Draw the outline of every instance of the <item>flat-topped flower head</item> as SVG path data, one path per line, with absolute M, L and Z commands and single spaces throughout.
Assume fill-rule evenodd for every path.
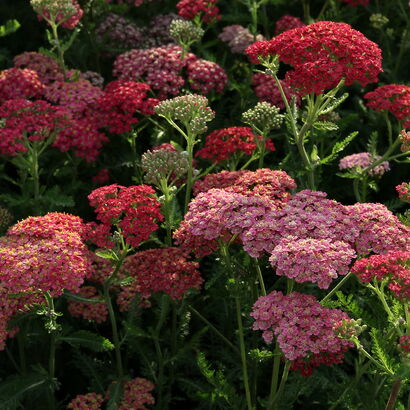
M 410 182 L 404 182 L 396 186 L 396 192 L 397 192 L 399 197 L 402 201 L 410 203 Z
M 189 94 L 160 102 L 154 109 L 156 114 L 164 117 L 173 121 L 178 121 L 184 125 L 191 132 L 198 135 L 206 132 L 207 128 L 206 124 L 214 119 L 215 114 L 209 106 L 208 108 L 208 99 L 202 95 L 194 94 Z
M 169 33 L 171 37 L 175 40 L 175 42 L 182 46 L 189 46 L 195 42 L 200 41 L 204 34 L 204 30 L 193 23 L 189 20 L 184 20 L 179 18 L 172 20 L 169 26 Z
M 153 383 L 143 378 L 137 377 L 124 383 L 123 392 L 122 398 L 118 408 L 120 410 L 147 410 L 147 407 L 144 405 L 152 405 L 156 402 L 151 392 L 155 387 Z
M 56 24 L 68 29 L 73 29 L 80 21 L 84 13 L 80 6 L 76 0 L 30 0 L 30 3 L 36 13 L 41 21 L 43 19 L 50 23 Z
M 203 94 L 207 94 L 213 91 L 218 93 L 222 93 L 227 83 L 228 79 L 227 75 L 224 69 L 217 64 L 213 62 L 202 59 L 198 59 L 187 64 L 187 72 L 189 85 L 192 90 Z
M 67 409 L 78 410 L 100 410 L 102 405 L 104 401 L 104 397 L 100 394 L 94 393 L 86 393 L 88 394 L 78 395 L 67 405 Z
M 242 155 L 251 155 L 256 150 L 258 141 L 263 138 L 259 135 L 255 135 L 250 127 L 231 127 L 222 129 L 215 130 L 206 136 L 205 146 L 196 153 L 196 156 L 209 159 L 216 163 L 224 161 L 232 157 Z M 275 151 L 275 146 L 269 138 L 266 142 L 266 150 Z
M 248 110 L 242 114 L 242 121 L 247 124 L 256 129 L 258 129 L 265 133 L 273 129 L 280 128 L 282 124 L 284 119 L 284 115 L 279 114 L 280 109 L 273 105 L 268 102 L 258 102 L 256 106 Z
M 374 155 L 368 152 L 363 152 L 346 156 L 340 160 L 339 165 L 339 170 L 348 170 L 353 172 L 357 171 L 361 172 L 368 167 L 373 163 L 381 158 L 379 155 Z M 368 175 L 374 177 L 380 177 L 386 172 L 390 170 L 389 164 L 386 160 L 381 163 L 367 172 Z
M 177 7 L 179 16 L 189 20 L 197 18 L 200 18 L 201 21 L 208 22 L 212 22 L 221 18 L 219 13 L 219 9 L 216 5 L 219 0 L 180 0 L 175 7 Z
M 403 126 L 406 127 L 410 126 L 410 86 L 394 84 L 388 84 L 379 87 L 374 90 L 364 95 L 364 98 L 368 100 L 366 103 L 367 106 L 377 111 L 383 111 L 391 113 L 396 119 L 403 122 Z
M 255 320 L 252 330 L 263 330 L 262 337 L 267 343 L 271 343 L 275 335 L 280 348 L 287 360 L 295 361 L 294 370 L 302 370 L 300 359 L 311 368 L 323 364 L 341 363 L 345 352 L 353 346 L 352 342 L 338 338 L 333 329 L 334 325 L 344 319 L 349 319 L 347 314 L 337 309 L 329 309 L 321 306 L 314 296 L 295 292 L 285 295 L 278 291 L 274 291 L 266 296 L 260 296 L 253 306 L 251 315 Z M 328 363 L 323 360 L 329 354 L 332 358 Z
M 187 156 L 182 152 L 176 150 L 160 149 L 150 150 L 144 153 L 141 158 L 141 167 L 145 173 L 144 177 L 144 181 L 149 184 L 152 184 L 160 188 L 163 182 L 173 185 L 179 181 L 186 175 L 190 166 Z
M 400 136 L 401 143 L 402 143 L 401 147 L 401 151 L 404 152 L 410 151 L 410 131 L 408 131 L 402 130 Z
M 300 95 L 306 95 L 312 92 L 320 94 L 326 90 L 336 87 L 343 78 L 347 86 L 357 80 L 362 86 L 377 81 L 378 74 L 382 72 L 381 61 L 381 50 L 376 44 L 369 40 L 361 33 L 353 29 L 347 24 L 328 21 L 320 21 L 306 26 L 286 31 L 268 41 L 256 42 L 247 48 L 247 52 L 252 62 L 257 64 L 278 55 L 279 60 L 291 66 L 294 69 L 287 71 L 285 79 L 288 84 L 298 90 Z
M 250 31 L 246 28 L 240 25 L 236 24 L 234 25 L 226 26 L 218 36 L 219 39 L 224 42 L 227 43 L 232 53 L 243 54 L 246 48 L 251 45 L 254 41 L 254 37 Z M 263 36 L 259 34 L 256 36 L 256 40 L 260 41 L 265 40 Z
M 284 15 L 278 19 L 275 24 L 275 35 L 279 35 L 283 32 L 293 29 L 301 27 L 304 27 L 305 25 L 300 19 L 300 18 L 289 15 Z

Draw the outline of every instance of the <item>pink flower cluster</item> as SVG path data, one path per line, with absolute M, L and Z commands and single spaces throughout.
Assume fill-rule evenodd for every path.
M 406 132 L 405 130 L 402 130 L 400 135 L 400 139 L 402 143 L 401 147 L 401 151 L 404 152 L 410 151 L 410 132 Z
M 390 251 L 382 255 L 371 255 L 370 257 L 357 260 L 352 269 L 352 272 L 357 275 L 361 282 L 368 283 L 372 282 L 374 279 L 378 281 L 383 281 L 387 279 L 388 283 L 388 287 L 397 298 L 403 301 L 410 301 L 410 271 L 409 266 L 410 256 L 410 252 L 408 249 L 404 251 Z
M 328 21 L 320 21 L 309 25 L 284 32 L 268 41 L 256 42 L 245 50 L 252 62 L 258 64 L 268 56 L 278 55 L 280 60 L 294 68 L 288 71 L 285 78 L 288 84 L 298 90 L 301 96 L 314 92 L 320 95 L 324 90 L 334 88 L 343 78 L 348 86 L 356 80 L 363 86 L 371 82 L 376 82 L 378 74 L 382 72 L 381 61 L 381 50 L 376 44 L 369 40 L 361 33 L 353 29 L 347 24 Z
M 98 323 L 102 323 L 107 320 L 108 312 L 107 306 L 105 302 L 92 303 L 88 303 L 74 300 L 69 300 L 68 305 L 68 310 L 71 316 L 76 317 L 82 318 L 85 320 L 94 322 Z M 93 286 L 83 286 L 79 289 L 78 296 L 85 298 L 94 300 L 101 299 L 96 288 Z
M 212 189 L 200 194 L 190 202 L 188 211 L 178 230 L 174 233 L 174 237 L 184 250 L 195 252 L 198 257 L 206 255 L 210 253 L 217 248 L 217 240 L 228 241 L 235 235 L 242 236 L 243 232 L 258 222 L 264 215 L 275 207 L 274 203 L 263 197 L 251 196 L 246 196 L 241 194 L 220 189 Z
M 337 309 L 331 309 L 321 306 L 314 296 L 295 292 L 285 295 L 278 291 L 274 291 L 266 296 L 260 296 L 253 306 L 251 315 L 255 320 L 252 330 L 262 330 L 264 340 L 268 343 L 272 342 L 274 335 L 278 336 L 277 341 L 285 357 L 290 360 L 304 359 L 308 361 L 318 355 L 329 353 L 339 356 L 341 361 L 346 350 L 353 346 L 352 342 L 338 338 L 333 330 L 334 324 L 344 319 L 348 319 L 347 314 Z
M 158 228 L 156 221 L 160 221 L 164 218 L 160 212 L 160 204 L 154 195 L 155 193 L 154 189 L 146 185 L 141 185 L 126 187 L 116 184 L 100 187 L 91 192 L 88 198 L 91 206 L 96 207 L 97 218 L 102 224 L 91 223 L 87 224 L 89 228 L 87 235 L 87 239 L 102 247 L 112 247 L 113 244 L 110 238 L 110 233 L 113 225 L 119 226 L 127 244 L 135 247 L 139 246 L 141 242 L 147 240 L 152 232 Z
M 54 146 L 62 150 L 59 144 L 58 134 L 63 130 L 69 126 L 70 122 L 68 118 L 70 116 L 69 112 L 59 107 L 52 106 L 44 100 L 39 100 L 32 102 L 22 98 L 6 100 L 0 107 L 0 117 L 3 121 L 3 125 L 0 129 L 0 154 L 8 156 L 14 156 L 22 152 L 27 151 L 27 142 L 31 142 L 47 140 L 52 140 L 57 136 Z
M 265 101 L 269 103 L 282 109 L 284 109 L 285 105 L 278 87 L 277 86 L 273 77 L 269 75 L 262 73 L 254 73 L 252 76 L 252 84 L 254 87 L 254 91 L 259 101 Z M 284 80 L 280 80 L 282 87 L 286 97 L 289 102 L 294 98 L 299 106 L 300 100 L 298 95 L 292 92 L 290 88 Z
M 204 158 L 210 159 L 214 162 L 219 162 L 224 161 L 236 154 L 240 154 L 251 155 L 257 147 L 256 140 L 261 138 L 261 136 L 256 136 L 250 127 L 231 127 L 213 131 L 206 137 L 205 146 L 196 153 L 196 156 Z M 266 149 L 272 151 L 276 150 L 272 141 L 269 138 L 266 142 Z
M 50 291 L 54 297 L 61 295 L 64 289 L 76 294 L 85 277 L 90 274 L 92 269 L 88 251 L 81 238 L 84 233 L 85 228 L 81 219 L 72 215 L 57 213 L 50 213 L 41 217 L 30 217 L 18 223 L 10 228 L 5 237 L 0 238 L 0 269 L 2 273 L 0 284 L 0 288 L 5 288 L 11 293 L 17 293 L 35 290 Z
M 316 239 L 310 238 L 302 239 L 292 236 L 287 236 L 281 240 L 271 253 L 269 260 L 271 264 L 276 270 L 276 274 L 280 276 L 285 276 L 294 280 L 299 283 L 310 282 L 317 283 L 319 288 L 323 289 L 327 289 L 333 280 L 340 275 L 347 275 L 350 262 L 356 255 L 354 251 L 347 243 L 340 241 L 333 241 L 326 239 Z
M 30 0 L 35 10 L 38 14 L 38 18 L 40 21 L 44 19 L 48 22 L 51 18 L 56 23 L 67 29 L 74 29 L 78 24 L 84 13 L 77 1 L 78 0 Z
M 400 199 L 405 202 L 409 202 L 410 204 L 410 182 L 404 182 L 397 186 L 396 185 L 396 190 Z
M 134 114 L 150 115 L 154 113 L 153 109 L 159 100 L 152 98 L 147 98 L 147 94 L 150 90 L 150 86 L 144 83 L 140 83 L 132 81 L 117 80 L 111 82 L 105 87 L 104 92 L 97 101 L 96 106 L 100 127 L 107 127 L 110 132 L 119 134 L 131 131 L 133 125 L 140 121 Z
M 93 392 L 88 394 L 78 395 L 67 405 L 67 409 L 78 410 L 100 410 L 102 405 L 104 401 L 104 397 L 101 395 Z
M 190 19 L 194 19 L 199 16 L 201 20 L 209 23 L 220 19 L 219 9 L 216 5 L 219 0 L 180 0 L 175 7 L 177 7 L 179 16 L 189 20 Z
M 9 68 L 11 69 L 4 70 L 0 72 L 0 103 L 10 99 L 29 98 L 38 98 L 42 96 L 44 92 L 44 85 L 41 81 L 37 72 L 27 68 L 22 69 L 18 68 Z
M 21 69 L 28 69 L 36 72 L 41 82 L 46 86 L 57 80 L 63 80 L 63 74 L 57 62 L 53 59 L 37 52 L 25 52 L 14 57 L 13 61 L 16 68 Z M 13 84 L 8 85 L 13 87 Z
M 289 15 L 284 15 L 278 19 L 275 24 L 275 35 L 279 35 L 283 32 L 293 29 L 301 27 L 303 27 L 306 25 L 297 17 L 296 17 Z
M 104 49 L 108 48 L 111 55 L 113 50 L 127 50 L 140 47 L 143 43 L 144 39 L 144 34 L 141 28 L 132 23 L 121 16 L 111 13 L 106 16 L 96 29 L 95 33 L 97 41 L 104 47 Z
M 373 163 L 381 158 L 381 157 L 377 155 L 373 155 L 368 152 L 361 152 L 363 153 L 358 153 L 347 156 L 341 159 L 339 163 L 339 170 L 348 170 L 355 171 L 357 168 L 361 171 L 367 168 Z M 389 164 L 387 161 L 383 161 L 383 162 L 368 171 L 367 170 L 367 174 L 374 177 L 380 177 L 386 172 L 390 170 Z
M 182 59 L 182 50 L 180 46 L 174 45 L 167 45 L 165 46 L 147 49 L 138 49 L 132 50 L 117 57 L 115 61 L 113 75 L 122 80 L 143 81 L 150 85 L 153 90 L 157 92 L 158 98 L 165 99 L 178 94 L 185 83 L 183 70 L 186 69 L 187 82 L 193 90 L 198 90 L 203 93 L 208 93 L 214 90 L 217 92 L 222 92 L 227 82 L 227 76 L 224 70 L 220 66 L 215 63 L 198 58 L 190 52 Z
M 403 121 L 403 126 L 406 127 L 410 126 L 410 86 L 394 84 L 387 84 L 377 88 L 373 91 L 365 94 L 364 98 L 368 100 L 366 103 L 367 106 L 377 111 L 385 111 L 389 112 L 398 120 Z
M 199 289 L 203 281 L 198 270 L 199 264 L 193 261 L 189 261 L 186 254 L 180 249 L 173 247 L 152 249 L 139 252 L 126 258 L 120 276 L 125 278 L 130 277 L 134 280 L 128 285 L 122 286 L 117 297 L 117 302 L 121 311 L 126 311 L 130 309 L 130 305 L 137 295 L 144 299 L 148 299 L 153 292 L 163 292 L 167 294 L 174 300 L 180 300 L 189 289 Z
M 246 48 L 254 42 L 254 38 L 250 31 L 246 28 L 240 25 L 235 25 L 225 26 L 222 31 L 218 36 L 219 39 L 224 42 L 227 43 L 232 53 L 243 54 Z M 265 38 L 261 35 L 257 35 L 256 38 L 257 41 L 261 41 Z
M 228 79 L 224 69 L 217 64 L 213 62 L 202 59 L 198 59 L 187 64 L 187 72 L 189 84 L 192 89 L 203 94 L 207 94 L 214 90 L 218 93 L 222 93 L 227 83 Z
M 120 410 L 145 410 L 148 408 L 144 405 L 153 405 L 155 402 L 153 395 L 151 393 L 155 386 L 149 381 L 143 378 L 137 378 L 127 381 L 124 383 L 122 399 L 118 408 Z

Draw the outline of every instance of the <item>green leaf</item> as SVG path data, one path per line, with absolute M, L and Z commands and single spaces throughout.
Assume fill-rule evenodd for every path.
M 331 112 L 335 109 L 346 100 L 349 95 L 348 93 L 344 93 L 342 96 L 337 98 L 333 97 L 332 102 L 324 109 L 319 111 L 318 115 L 323 115 Z
M 3 37 L 8 35 L 18 30 L 21 25 L 20 24 L 17 20 L 13 19 L 14 20 L 7 20 L 5 24 L 0 26 L 0 37 Z
M 95 252 L 96 255 L 104 259 L 115 260 L 113 261 L 118 261 L 118 258 L 114 251 L 111 249 L 100 249 Z
M 64 296 L 68 299 L 74 300 L 79 302 L 93 304 L 100 303 L 104 302 L 104 299 L 91 299 L 82 297 L 75 294 L 72 294 L 65 291 Z
M 313 128 L 314 128 L 321 131 L 334 131 L 339 129 L 338 125 L 332 122 L 328 121 L 316 121 L 315 123 L 314 121 Z
M 122 396 L 123 392 L 122 386 L 120 382 L 114 381 L 111 385 L 109 389 L 109 393 L 108 394 L 110 398 L 106 406 L 106 410 L 117 410 L 119 402 Z
M 93 351 L 98 352 L 106 351 L 114 349 L 114 346 L 109 339 L 89 331 L 82 330 L 75 332 L 68 336 L 60 337 L 58 340 L 66 342 L 74 346 L 81 346 L 89 349 Z
M 388 372 L 394 373 L 394 365 L 392 361 L 387 352 L 387 348 L 386 343 L 390 343 L 385 340 L 378 329 L 373 328 L 370 330 L 370 334 L 372 341 L 372 351 L 378 361 L 385 367 Z
M 373 155 L 377 155 L 377 147 L 378 137 L 378 133 L 377 131 L 373 131 L 370 136 L 367 145 L 367 151 Z
M 68 41 L 62 44 L 61 48 L 64 53 L 71 47 L 74 41 L 77 37 L 81 30 L 77 27 L 78 28 L 75 28 L 70 37 Z
M 326 164 L 332 161 L 337 157 L 339 153 L 345 149 L 354 138 L 358 135 L 358 131 L 354 131 L 341 141 L 338 142 L 333 146 L 331 154 L 321 160 L 321 164 Z

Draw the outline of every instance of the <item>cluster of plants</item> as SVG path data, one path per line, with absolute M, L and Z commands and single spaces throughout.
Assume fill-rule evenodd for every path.
M 410 154 L 410 80 L 405 62 L 410 56 L 410 4 L 403 0 L 22 0 L 0 6 L 0 165 L 0 410 L 27 409 L 233 409 L 237 410 L 336 409 L 410 409 L 410 185 L 408 167 Z

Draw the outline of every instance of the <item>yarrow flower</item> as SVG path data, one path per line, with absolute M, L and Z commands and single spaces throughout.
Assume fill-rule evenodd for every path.
M 188 47 L 195 42 L 200 41 L 204 34 L 204 30 L 196 25 L 192 22 L 188 20 L 184 20 L 180 18 L 172 20 L 169 26 L 169 32 L 170 36 L 174 39 L 176 43 L 183 47 L 184 46 Z
M 209 23 L 220 19 L 219 9 L 216 5 L 219 0 L 180 0 L 175 7 L 177 7 L 179 16 L 189 20 L 198 17 L 203 21 Z
M 124 50 L 128 50 L 138 48 L 143 44 L 144 38 L 143 30 L 123 17 L 112 13 L 110 13 L 105 18 L 98 26 L 95 31 L 96 39 L 104 49 L 108 49 L 109 54 L 116 52 L 123 52 Z
M 162 101 L 154 109 L 156 114 L 169 119 L 173 121 L 177 120 L 184 124 L 190 131 L 191 133 L 199 135 L 207 131 L 207 122 L 211 121 L 215 117 L 215 113 L 208 106 L 208 100 L 206 97 L 196 94 L 189 94 Z
M 127 243 L 135 247 L 139 246 L 141 242 L 147 240 L 152 232 L 158 228 L 156 221 L 160 221 L 164 218 L 160 212 L 160 204 L 154 196 L 155 192 L 152 188 L 146 185 L 141 185 L 126 187 L 114 184 L 98 188 L 91 192 L 88 198 L 91 206 L 96 207 L 97 219 L 102 222 L 99 225 L 91 223 L 89 230 L 87 238 L 100 246 L 112 247 L 113 243 L 109 238 L 113 224 L 119 227 Z
M 224 42 L 227 43 L 232 53 L 243 54 L 246 48 L 252 44 L 255 40 L 251 32 L 246 28 L 240 25 L 235 25 L 225 26 L 222 31 L 218 36 L 219 39 Z M 256 36 L 256 40 L 259 41 L 265 40 L 263 36 L 259 34 Z
M 262 330 L 264 341 L 271 343 L 275 334 L 280 348 L 287 359 L 294 361 L 295 369 L 302 370 L 307 375 L 311 374 L 312 367 L 325 364 L 341 363 L 345 352 L 353 346 L 352 342 L 338 338 L 333 330 L 334 324 L 348 318 L 347 314 L 337 309 L 329 309 L 321 306 L 314 296 L 295 292 L 285 295 L 278 291 L 274 291 L 266 296 L 259 297 L 253 306 L 251 315 L 255 320 L 252 330 Z M 328 360 L 324 360 L 327 355 Z
M 385 111 L 389 112 L 398 120 L 403 121 L 403 126 L 406 127 L 410 126 L 410 87 L 406 85 L 388 84 L 377 88 L 373 91 L 365 94 L 363 98 L 367 99 L 366 106 L 370 107 L 377 111 Z
M 310 93 L 322 94 L 324 90 L 334 88 L 343 78 L 347 86 L 357 81 L 363 86 L 371 82 L 376 82 L 378 74 L 382 72 L 381 61 L 381 50 L 376 44 L 369 40 L 361 33 L 353 29 L 347 24 L 328 21 L 320 21 L 309 25 L 284 32 L 268 41 L 256 42 L 245 50 L 254 64 L 262 63 L 268 56 L 279 56 L 279 60 L 290 65 L 293 69 L 287 72 L 285 79 L 288 84 L 298 90 L 301 97 Z
M 405 354 L 405 355 L 409 355 L 410 351 L 410 335 L 404 335 L 400 337 L 399 342 L 399 347 L 398 345 L 399 350 Z
M 95 184 L 103 185 L 107 183 L 105 182 L 108 182 L 110 178 L 110 174 L 108 169 L 106 168 L 102 168 L 97 174 L 92 177 L 92 182 Z
M 176 44 L 174 39 L 170 35 L 169 31 L 169 27 L 172 21 L 181 17 L 174 13 L 167 13 L 169 14 L 156 15 L 151 21 L 147 29 L 145 41 L 144 48 L 161 47 L 159 46 L 167 45 Z
M 144 405 L 152 405 L 156 402 L 151 392 L 155 386 L 149 381 L 143 378 L 137 377 L 124 383 L 123 392 L 122 398 L 118 408 L 120 410 L 145 410 L 148 408 Z
M 121 286 L 117 299 L 120 311 L 126 311 L 130 309 L 131 302 L 138 296 L 142 299 L 148 299 L 153 292 L 163 292 L 167 294 L 174 300 L 180 300 L 189 289 L 200 289 L 203 280 L 198 269 L 199 265 L 197 262 L 189 261 L 186 253 L 180 249 L 175 247 L 152 249 L 139 252 L 126 258 L 120 273 L 120 278 L 133 278 L 132 282 L 128 285 Z
M 227 75 L 224 69 L 217 64 L 213 62 L 202 59 L 198 59 L 187 64 L 187 72 L 189 84 L 192 89 L 203 94 L 207 94 L 214 90 L 218 93 L 222 93 L 227 83 L 228 79 Z
M 87 70 L 89 71 L 81 72 L 79 77 L 88 81 L 94 86 L 99 88 L 103 88 L 104 82 L 104 78 L 99 73 L 92 71 Z
M 73 300 L 68 300 L 68 310 L 71 316 L 81 318 L 85 320 L 98 323 L 102 323 L 106 321 L 108 316 L 108 309 L 106 303 L 103 301 L 96 303 L 90 303 Z M 78 292 L 78 296 L 89 299 L 94 300 L 101 299 L 96 288 L 93 286 L 82 286 Z
M 396 190 L 400 199 L 405 202 L 409 202 L 410 204 L 410 182 L 404 182 L 399 185 L 396 186 Z
M 74 29 L 78 24 L 84 13 L 80 6 L 76 0 L 30 0 L 30 4 L 38 15 L 39 20 L 45 19 L 49 24 L 52 22 L 65 28 L 70 29 Z
M 211 132 L 206 138 L 205 142 L 205 146 L 196 153 L 196 157 L 200 157 L 210 159 L 214 162 L 219 162 L 224 161 L 236 154 L 240 154 L 251 155 L 256 150 L 257 146 L 256 139 L 261 140 L 261 136 L 255 135 L 250 127 L 229 127 Z M 275 146 L 269 138 L 266 142 L 266 150 L 275 151 Z
M 259 101 L 263 102 L 267 102 L 274 106 L 284 109 L 285 105 L 279 89 L 273 77 L 269 75 L 262 73 L 254 73 L 252 76 L 252 84 L 254 88 L 254 91 Z M 291 102 L 293 98 L 296 100 L 296 104 L 299 105 L 300 103 L 300 97 L 295 93 L 291 89 L 284 80 L 280 80 L 281 85 L 285 95 L 288 101 Z
M 361 6 L 366 6 L 368 5 L 370 0 L 339 0 L 342 2 L 346 3 L 350 6 L 356 7 Z
M 40 80 L 39 76 L 36 71 L 26 68 L 21 69 L 19 68 L 9 68 L 11 69 L 4 70 L 0 72 L 0 103 L 10 99 L 29 98 L 40 98 L 44 92 L 44 85 Z
M 162 183 L 165 182 L 168 184 L 174 185 L 186 175 L 190 166 L 187 156 L 184 152 L 177 151 L 174 147 L 174 149 L 156 149 L 150 150 L 143 154 L 141 158 L 141 167 L 145 173 L 144 177 L 144 181 L 149 184 L 152 184 L 160 188 Z
M 102 405 L 104 401 L 104 397 L 102 395 L 92 392 L 94 393 L 89 393 L 81 395 L 77 395 L 67 406 L 68 409 L 77 410 L 100 410 Z
M 346 275 L 349 269 L 349 265 L 352 259 L 356 254 L 349 244 L 341 241 L 333 241 L 326 239 L 299 239 L 293 236 L 287 236 L 281 240 L 273 250 L 269 259 L 271 264 L 276 270 L 276 274 L 280 276 L 285 276 L 294 280 L 299 283 L 310 282 L 317 283 L 319 288 L 323 289 L 327 289 L 334 279 L 341 275 Z
M 289 15 L 284 15 L 278 19 L 275 24 L 275 35 L 277 35 L 282 34 L 280 33 L 296 28 L 303 27 L 306 25 L 297 17 L 296 17 Z
M 46 86 L 57 80 L 63 80 L 64 76 L 62 71 L 57 62 L 52 58 L 44 55 L 37 52 L 25 52 L 18 55 L 13 58 L 14 66 L 20 69 L 28 69 L 32 70 L 36 72 L 41 82 Z
M 381 158 L 380 156 L 372 154 L 368 152 L 361 152 L 363 153 L 358 153 L 347 156 L 341 159 L 339 163 L 339 169 L 342 170 L 358 171 L 362 171 Z M 383 161 L 383 162 L 366 172 L 368 175 L 374 177 L 380 177 L 386 172 L 390 170 L 389 164 L 387 161 Z
M 197 59 L 194 55 L 190 53 L 186 54 L 184 59 L 181 58 L 182 54 L 182 47 L 175 45 L 167 45 L 159 47 L 147 49 L 135 49 L 118 56 L 115 61 L 113 75 L 121 80 L 130 81 L 142 81 L 146 83 L 156 92 L 159 99 L 164 99 L 170 96 L 177 95 L 186 82 L 181 74 L 187 63 Z
M 279 108 L 267 102 L 261 102 L 256 104 L 256 106 L 248 110 L 242 114 L 242 121 L 263 133 L 267 134 L 270 130 L 280 128 L 282 124 L 284 119 L 284 115 L 279 114 Z
M 401 147 L 401 151 L 404 152 L 410 151 L 410 132 L 406 132 L 405 130 L 402 130 L 400 135 L 400 139 L 402 143 Z
M 352 272 L 357 275 L 360 281 L 364 283 L 371 283 L 374 279 L 381 282 L 387 280 L 388 287 L 394 295 L 394 296 L 402 301 L 410 301 L 410 269 L 409 265 L 410 259 L 410 252 L 408 249 L 403 251 L 397 251 L 393 250 L 381 255 L 371 255 L 370 257 L 361 259 L 356 261 L 352 269 Z
M 92 270 L 88 251 L 82 240 L 85 228 L 81 218 L 66 214 L 58 213 L 50 213 L 41 217 L 30 217 L 18 223 L 10 228 L 5 237 L 0 238 L 0 269 L 2 273 L 0 280 L 0 288 L 5 288 L 11 293 L 19 293 L 33 290 L 50 291 L 53 296 L 60 296 L 64 289 L 76 294 L 80 286 Z

